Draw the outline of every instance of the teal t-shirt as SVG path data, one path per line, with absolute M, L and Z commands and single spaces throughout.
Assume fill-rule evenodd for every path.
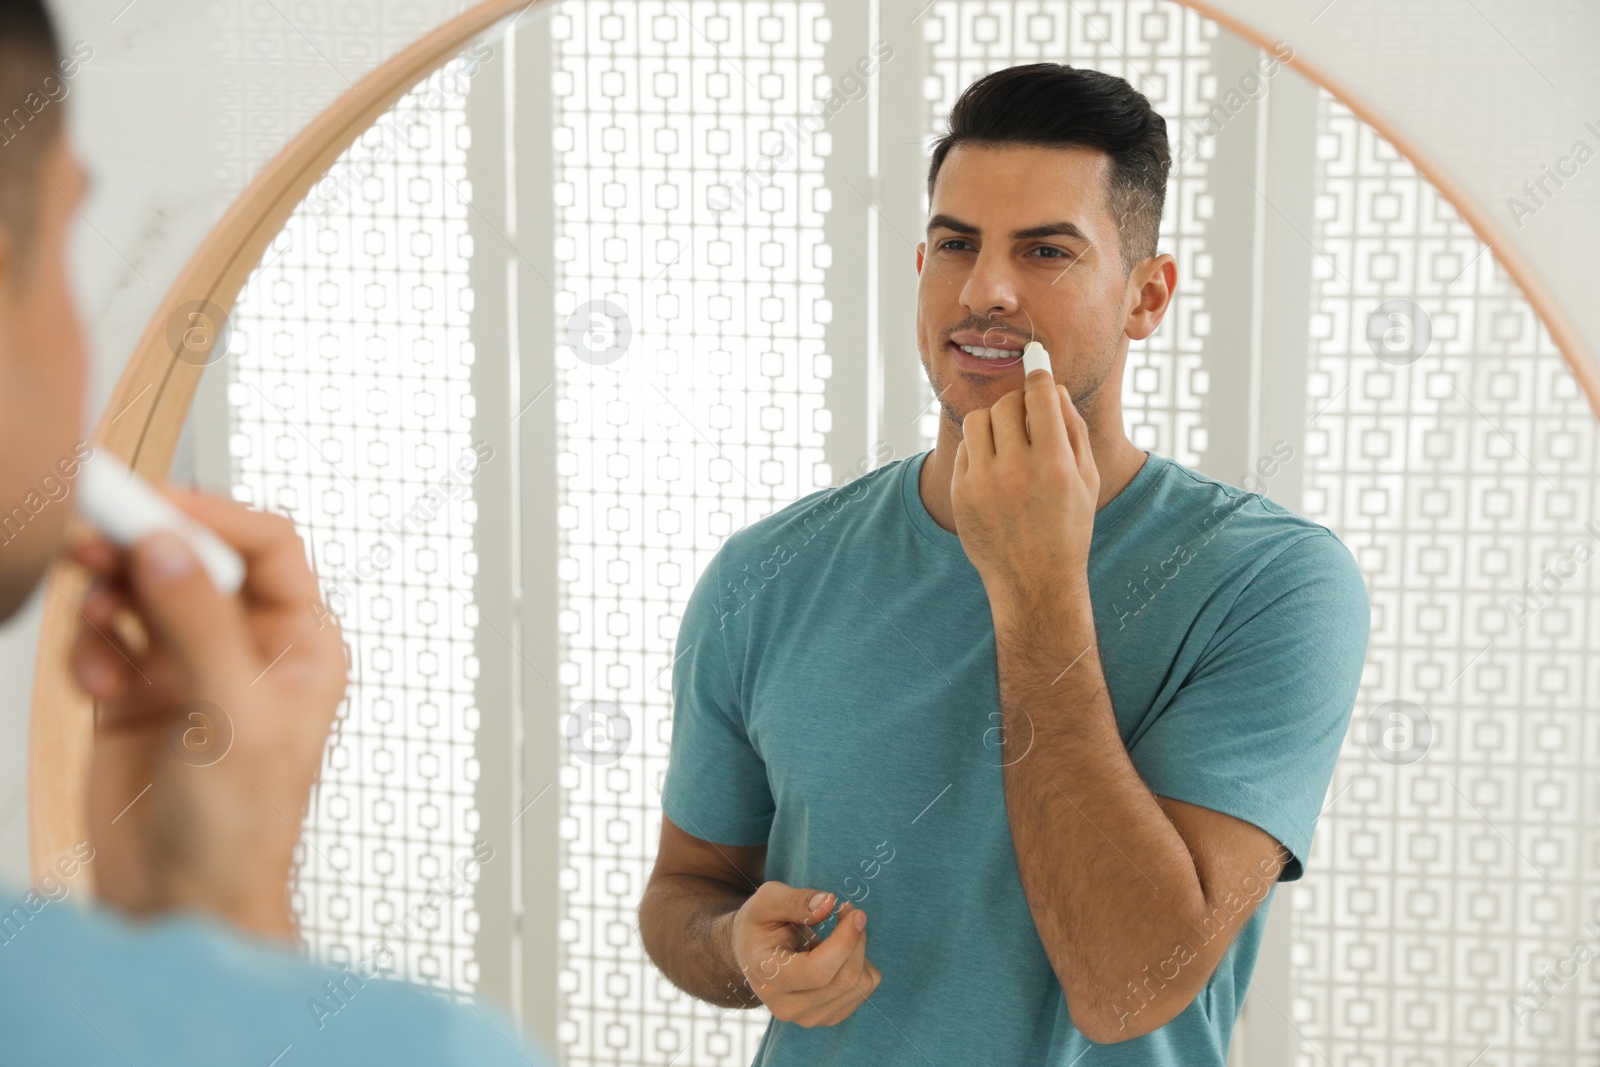
M 30 1065 L 208 1067 L 224 1064 L 287 1067 L 376 1063 L 513 1067 L 550 1067 L 550 1061 L 522 1038 L 504 1014 L 485 1003 L 459 1005 L 419 986 L 345 970 L 321 967 L 296 954 L 237 936 L 210 919 L 184 916 L 135 925 L 110 912 L 5 886 L 0 898 L 0 1062 Z
M 992 618 L 982 582 L 958 540 L 929 516 L 918 489 L 925 452 L 810 496 L 729 536 L 693 588 L 677 639 L 671 750 L 663 788 L 663 813 L 687 832 L 715 843 L 767 847 L 766 877 L 855 900 L 869 915 L 867 955 L 883 973 L 878 991 L 838 1026 L 809 1028 L 772 1021 L 755 1061 L 765 1067 L 950 1063 L 1040 1064 L 1222 1065 L 1256 958 L 1271 893 L 1238 935 L 1202 993 L 1175 1020 L 1140 1039 L 1094 1047 L 1071 1023 L 1063 991 L 1037 935 L 1021 885 L 1004 800 L 999 708 Z M 1332 532 L 1255 493 L 1245 493 L 1152 452 L 1129 485 L 1096 514 L 1088 568 L 1100 653 L 1120 731 L 1133 764 L 1155 794 L 1218 810 L 1263 828 L 1293 853 L 1281 880 L 1299 879 L 1357 693 L 1371 624 L 1364 581 L 1350 553 Z

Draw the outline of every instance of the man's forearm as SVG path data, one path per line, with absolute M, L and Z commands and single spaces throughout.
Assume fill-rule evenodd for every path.
M 718 880 L 691 875 L 672 875 L 652 879 L 641 901 L 639 912 L 641 938 L 652 961 L 677 987 L 704 1001 L 727 1008 L 750 1008 L 760 1004 L 733 956 L 731 920 L 750 894 Z
M 1005 756 L 1004 791 L 1020 876 L 1040 938 L 1063 985 L 1076 1024 L 1103 1032 L 1106 1019 L 1115 1017 L 1110 1001 L 1141 977 L 1141 969 L 1172 954 L 1175 943 L 1191 936 L 1191 922 L 1204 911 L 1205 893 L 1185 841 L 1138 774 L 1123 745 L 1100 663 L 1091 606 L 1086 595 L 1046 604 L 992 601 L 997 647 L 998 680 L 1007 747 L 1027 754 Z M 1162 992 L 1173 1014 L 1187 1004 L 1186 986 L 1203 984 L 1205 975 L 1191 971 Z M 1152 1003 L 1146 1021 L 1168 1014 Z

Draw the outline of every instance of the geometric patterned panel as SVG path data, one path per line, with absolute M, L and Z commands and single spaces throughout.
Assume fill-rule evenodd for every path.
M 475 985 L 473 883 L 482 854 L 475 855 L 475 707 L 473 476 L 493 451 L 473 447 L 469 314 L 465 99 L 468 81 L 459 59 L 415 88 L 345 153 L 297 210 L 244 288 L 234 315 L 228 361 L 234 496 L 293 516 L 320 574 L 324 603 L 338 618 L 352 659 L 351 677 L 306 826 L 293 896 L 311 952 L 366 973 L 389 969 L 463 993 Z
M 1595 418 L 1547 332 L 1497 261 L 1439 193 L 1369 127 L 1324 93 L 1319 114 L 1319 147 L 1304 513 L 1337 531 L 1363 568 L 1373 605 L 1372 637 L 1360 695 L 1305 878 L 1291 889 L 1298 1065 L 1530 1067 L 1593 1061 L 1600 1050 L 1600 1005 L 1590 958 L 1600 953 L 1595 872 L 1600 836 L 1593 768 L 1600 759 L 1600 523 L 1596 523 L 1597 447 Z
M 1118 0 L 935 0 L 921 19 L 927 48 L 924 129 L 929 143 L 944 132 L 950 110 L 965 87 L 990 72 L 1018 64 L 1047 61 L 1092 68 L 1127 79 L 1165 120 L 1173 154 L 1157 250 L 1175 256 L 1180 282 L 1160 329 L 1142 341 L 1130 341 L 1124 375 L 1122 404 L 1128 435 L 1136 448 L 1153 450 L 1191 466 L 1199 465 L 1207 445 L 1201 410 L 1207 383 L 1201 360 L 1209 330 L 1204 285 L 1211 268 L 1205 234 L 1211 213 L 1204 152 L 1180 159 L 1181 130 L 1204 125 L 1217 91 L 1209 45 L 1218 32 L 1217 24 L 1170 0 L 1138 5 Z M 928 406 L 920 424 L 926 447 L 934 447 L 941 415 L 931 387 L 924 386 Z
M 769 1018 L 767 1011 L 722 1011 L 680 992 L 648 961 L 636 931 L 636 908 L 656 855 L 671 726 L 671 666 L 679 619 L 694 583 L 728 534 L 833 481 L 823 453 L 829 356 L 822 347 L 831 309 L 822 285 L 832 255 L 822 236 L 830 192 L 823 185 L 825 138 L 810 116 L 830 90 L 823 56 L 830 29 L 821 2 L 587 1 L 564 3 L 552 17 L 556 248 L 556 412 L 559 428 L 562 728 L 550 741 L 563 747 L 563 988 L 568 1002 L 559 1037 L 568 1064 L 748 1064 Z
M 219 176 L 228 197 L 234 197 L 283 146 L 350 86 L 396 52 L 465 6 L 464 0 L 296 0 L 211 0 L 207 23 L 218 28 L 211 50 L 222 89 L 219 104 L 224 124 L 217 148 Z M 139 14 L 136 8 L 120 25 L 125 26 Z

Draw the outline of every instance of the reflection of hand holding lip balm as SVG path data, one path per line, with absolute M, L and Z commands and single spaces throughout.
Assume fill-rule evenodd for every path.
M 225 596 L 235 596 L 242 584 L 246 568 L 240 556 L 209 529 L 174 506 L 150 484 L 103 449 L 83 469 L 79 479 L 78 511 L 113 542 L 126 549 L 156 530 L 167 530 L 187 540 L 217 589 Z

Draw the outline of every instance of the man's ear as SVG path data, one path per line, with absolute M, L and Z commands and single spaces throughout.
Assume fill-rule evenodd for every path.
M 922 272 L 925 258 L 926 242 L 924 241 L 917 244 L 916 249 L 916 269 L 919 276 Z
M 1172 255 L 1163 253 L 1136 266 L 1129 281 L 1137 284 L 1136 298 L 1127 316 L 1125 333 L 1132 340 L 1142 340 L 1154 333 L 1171 304 L 1176 288 L 1176 261 Z

